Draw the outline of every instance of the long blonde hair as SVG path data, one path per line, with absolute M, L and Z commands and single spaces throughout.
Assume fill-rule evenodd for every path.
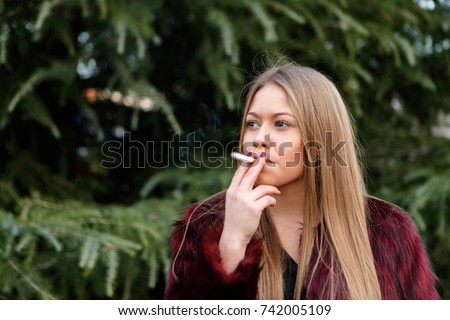
M 300 243 L 297 279 L 294 296 L 299 299 L 303 287 L 307 289 L 316 269 L 320 263 L 329 262 L 329 279 L 320 279 L 328 285 L 330 293 L 325 298 L 334 299 L 339 280 L 347 291 L 345 296 L 350 299 L 381 299 L 381 293 L 368 234 L 364 200 L 365 189 L 357 154 L 357 148 L 350 117 L 346 107 L 337 89 L 329 79 L 316 70 L 290 63 L 268 69 L 252 82 L 248 90 L 241 130 L 241 146 L 245 127 L 245 118 L 254 95 L 260 88 L 269 83 L 278 84 L 285 90 L 299 127 L 303 143 L 312 143 L 314 147 L 302 149 L 302 158 L 310 165 L 305 165 L 304 177 L 305 185 L 305 207 L 298 210 L 303 210 L 303 230 Z M 283 252 L 278 237 L 266 211 L 261 221 L 257 234 L 263 241 L 262 269 L 258 285 L 258 299 L 283 299 L 283 282 L 282 278 Z M 339 159 L 335 159 L 328 153 L 340 143 L 345 145 L 339 150 Z M 317 259 L 312 260 L 313 249 L 317 250 Z

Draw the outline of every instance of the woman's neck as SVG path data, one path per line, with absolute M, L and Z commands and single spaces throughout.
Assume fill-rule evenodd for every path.
M 304 194 L 305 194 L 303 181 L 296 181 L 286 185 L 278 187 L 281 192 L 282 193 L 273 197 L 276 199 L 276 205 L 270 209 L 272 220 L 276 219 L 289 220 L 291 223 L 295 221 L 303 222 Z
M 278 234 L 283 249 L 297 262 L 299 254 L 298 249 L 303 226 L 304 189 L 301 186 L 298 181 L 295 185 L 284 186 L 280 188 L 281 194 L 276 196 L 276 205 L 268 210 L 272 222 Z

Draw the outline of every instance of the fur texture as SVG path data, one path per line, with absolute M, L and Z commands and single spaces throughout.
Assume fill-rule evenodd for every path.
M 184 213 L 182 220 L 178 221 L 171 236 L 172 264 L 166 289 L 166 299 L 255 299 L 260 268 L 261 244 L 260 240 L 252 240 L 248 246 L 245 257 L 233 273 L 227 274 L 222 267 L 218 244 L 223 226 L 223 216 L 226 193 L 222 192 L 200 205 L 192 205 Z M 413 223 L 405 212 L 390 203 L 368 196 L 366 207 L 368 215 L 370 240 L 383 299 L 440 299 L 435 287 L 436 279 L 422 242 Z M 309 274 L 306 278 L 306 299 L 329 299 L 333 290 L 335 299 L 347 299 L 345 281 L 337 274 L 339 280 L 336 287 L 332 288 L 326 280 L 330 271 L 327 261 L 323 261 L 318 266 L 313 278 Z M 311 267 L 315 260 L 316 252 L 312 252 Z

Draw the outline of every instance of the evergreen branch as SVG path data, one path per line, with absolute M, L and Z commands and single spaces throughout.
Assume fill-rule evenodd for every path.
M 20 219 L 23 220 L 27 220 L 29 215 L 29 213 L 34 206 L 39 206 L 44 208 L 61 210 L 66 209 L 64 206 L 57 204 L 52 203 L 39 199 L 25 199 L 26 203 L 23 207 L 20 213 Z
M 154 228 L 153 226 L 149 225 L 145 225 L 141 223 L 133 223 L 132 226 L 137 229 L 141 231 L 145 231 L 150 234 L 158 241 L 162 241 L 163 239 L 163 235 Z
M 37 292 L 40 294 L 43 299 L 48 299 L 55 300 L 56 298 L 52 295 L 44 290 L 45 289 L 40 288 L 38 284 L 37 284 L 29 277 L 11 260 L 7 258 L 6 259 L 7 261 L 10 266 L 24 279 L 27 284 Z
M 89 17 L 90 13 L 89 4 L 88 6 L 87 0 L 78 0 L 80 3 L 81 10 L 82 12 L 83 18 L 85 18 Z
M 42 35 L 42 29 L 44 25 L 46 20 L 50 17 L 52 9 L 56 6 L 60 4 L 64 0 L 48 0 L 43 3 L 35 24 L 35 40 L 40 40 L 40 39 Z
M 24 84 L 20 88 L 15 94 L 9 103 L 7 107 L 7 112 L 12 113 L 15 109 L 21 100 L 34 90 L 35 86 L 44 80 L 53 78 L 58 79 L 62 81 L 69 81 L 73 78 L 71 76 L 73 73 L 73 67 L 70 62 L 65 63 L 60 61 L 56 61 L 48 68 L 39 70 L 32 74 Z
M 115 249 L 117 248 L 128 253 L 131 256 L 135 255 L 136 251 L 140 250 L 142 246 L 132 241 L 124 239 L 108 233 L 104 233 L 94 230 L 86 230 L 78 229 L 80 230 L 71 229 L 63 226 L 59 226 L 54 229 L 65 234 L 70 234 L 77 237 L 81 239 L 88 237 L 92 237 L 96 239 L 100 242 L 105 246 L 109 248 Z
M 57 259 L 59 258 L 52 258 L 47 261 L 34 265 L 34 269 L 37 270 L 43 270 L 48 269 L 53 266 L 57 264 L 59 260 Z M 78 255 L 73 255 L 74 257 L 78 257 Z M 67 256 L 66 254 L 65 256 Z
M 302 25 L 306 23 L 306 19 L 301 15 L 290 7 L 277 2 L 270 2 L 269 4 L 273 6 L 276 10 L 280 11 L 286 15 L 289 18 L 299 24 Z
M 115 30 L 118 36 L 117 37 L 117 45 L 116 50 L 119 55 L 123 55 L 125 51 L 125 42 L 127 33 L 127 29 L 125 21 L 121 20 L 119 20 L 115 25 Z
M 166 96 L 162 93 L 157 91 L 154 87 L 149 84 L 143 84 L 135 81 L 128 70 L 125 66 L 120 60 L 116 59 L 115 64 L 120 74 L 128 84 L 130 88 L 136 87 L 138 88 L 137 92 L 141 94 L 145 94 L 152 98 L 157 106 L 161 108 L 166 117 L 168 121 L 175 133 L 181 133 L 182 131 L 181 125 L 180 125 L 173 112 L 173 107 L 166 98 Z
M 44 70 L 40 70 L 33 74 L 21 87 L 16 93 L 9 103 L 7 107 L 7 112 L 12 113 L 15 109 L 17 105 L 23 97 L 33 90 L 34 86 L 39 82 L 45 77 L 45 72 Z
M 60 252 L 62 250 L 62 246 L 56 237 L 47 229 L 35 223 L 30 223 L 30 226 L 34 227 L 37 231 L 37 233 L 45 238 L 54 248 L 57 252 Z
M 322 26 L 322 24 L 309 9 L 304 6 L 300 6 L 298 9 L 299 13 L 300 11 L 309 23 L 310 23 L 316 34 L 316 35 L 320 41 L 325 41 L 326 37 L 325 32 Z
M 9 37 L 9 27 L 6 23 L 4 24 L 0 23 L 2 26 L 0 30 L 0 66 L 1 66 L 6 63 L 7 59 L 7 45 Z
M 156 101 L 165 115 L 172 128 L 175 133 L 181 133 L 183 132 L 181 126 L 176 118 L 174 113 L 173 112 L 173 108 L 172 106 L 167 100 L 163 94 L 161 94 L 157 97 Z
M 35 237 L 30 233 L 26 233 L 15 247 L 15 251 L 20 253 L 23 249 L 29 246 L 35 239 Z
M 278 36 L 275 29 L 275 24 L 274 20 L 270 17 L 261 3 L 256 1 L 247 1 L 246 4 L 250 10 L 261 24 L 265 31 L 265 40 L 268 42 L 274 42 L 278 40 Z
M 97 2 L 97 4 L 100 10 L 100 18 L 103 20 L 107 18 L 108 10 L 106 3 L 106 0 L 96 0 Z
M 154 288 L 156 285 L 157 279 L 157 275 L 159 270 L 159 266 L 157 262 L 157 258 L 154 250 L 151 253 L 150 251 L 149 264 L 149 281 L 148 285 L 150 288 Z
M 3 192 L 6 193 L 9 197 L 11 199 L 17 202 L 20 198 L 19 194 L 17 192 L 14 187 L 10 182 L 6 181 L 0 181 L 0 195 L 2 191 Z
M 233 64 L 238 64 L 238 56 L 237 47 L 234 35 L 234 30 L 233 25 L 227 15 L 221 10 L 214 9 L 209 12 L 208 16 L 208 20 L 211 24 L 216 26 L 220 29 L 221 33 L 222 41 L 224 48 L 225 54 L 231 58 Z
M 89 237 L 88 236 L 85 240 L 81 250 L 80 260 L 79 262 L 79 266 L 84 269 L 92 270 L 95 266 L 97 260 L 100 247 L 100 243 L 96 239 Z
M 351 15 L 347 14 L 343 11 L 336 5 L 333 2 L 321 0 L 320 2 L 326 7 L 328 7 L 332 13 L 333 12 L 339 19 L 341 28 L 344 30 L 352 29 L 356 31 L 358 33 L 364 36 L 368 36 L 369 32 L 364 26 L 354 19 Z
M 116 280 L 117 278 L 118 271 L 119 265 L 119 256 L 116 250 L 109 250 L 107 254 L 108 264 L 106 279 L 106 292 L 108 297 L 112 297 L 114 293 Z
M 413 48 L 412 46 L 407 39 L 403 37 L 399 34 L 395 33 L 393 36 L 393 40 L 399 45 L 403 52 L 409 65 L 413 67 L 416 63 L 415 53 Z
M 132 283 L 134 273 L 135 275 L 134 260 L 127 260 L 126 264 L 125 273 L 124 284 L 123 295 L 122 299 L 126 300 L 130 299 L 130 294 Z

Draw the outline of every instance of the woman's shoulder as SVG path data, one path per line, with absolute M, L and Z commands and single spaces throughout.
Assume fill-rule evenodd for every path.
M 184 210 L 183 215 L 183 220 L 195 218 L 199 218 L 203 216 L 207 216 L 209 218 L 220 218 L 224 211 L 225 205 L 225 191 L 221 191 L 207 198 L 195 203 L 191 204 Z
M 171 234 L 170 239 L 171 248 L 176 252 L 183 243 L 192 250 L 200 244 L 205 233 L 210 233 L 210 231 L 217 231 L 221 229 L 224 214 L 225 200 L 225 192 L 220 192 L 208 198 L 197 203 L 194 203 L 190 205 L 183 211 L 181 216 L 178 220 L 174 222 L 174 227 Z
M 407 246 L 408 248 L 410 244 L 421 240 L 415 225 L 407 212 L 398 206 L 384 200 L 371 196 L 367 196 L 366 201 L 366 208 L 368 221 L 369 233 L 372 240 L 372 244 L 377 243 L 390 244 L 397 248 Z
M 366 208 L 368 215 L 369 225 L 373 227 L 377 227 L 384 226 L 392 224 L 393 227 L 400 226 L 407 224 L 412 224 L 412 221 L 407 213 L 403 209 L 396 205 L 385 200 L 380 199 L 372 196 L 366 196 Z
M 221 191 L 201 201 L 191 204 L 182 212 L 182 216 L 180 218 L 175 224 L 176 229 L 179 228 L 184 228 L 188 224 L 190 229 L 196 232 L 201 232 L 203 229 L 211 227 L 221 223 L 223 221 L 225 205 L 225 191 Z

